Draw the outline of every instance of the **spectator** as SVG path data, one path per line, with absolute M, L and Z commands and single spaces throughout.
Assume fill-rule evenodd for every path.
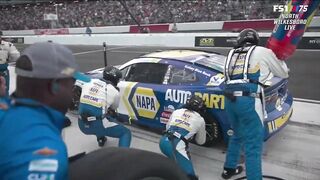
M 91 28 L 88 26 L 86 29 L 86 34 L 89 34 L 87 35 L 91 36 L 92 32 Z
M 138 1 L 126 1 L 128 8 L 137 20 L 142 24 L 146 24 L 194 22 L 232 20 L 263 18 L 277 18 L 279 14 L 272 11 L 273 4 L 285 4 L 285 0 L 272 1 L 270 0 L 262 1 L 240 0 L 225 0 L 213 1 L 209 0 L 189 1 L 174 1 L 160 0 L 156 1 L 144 0 Z M 98 1 L 65 1 L 57 6 L 52 3 L 23 4 L 11 6 L 3 6 L 0 12 L 1 17 L 0 24 L 0 29 L 5 30 L 16 30 L 50 28 L 50 22 L 43 19 L 43 14 L 54 13 L 58 13 L 59 20 L 54 23 L 56 27 L 76 27 L 120 25 L 131 25 L 136 23 L 118 1 Z

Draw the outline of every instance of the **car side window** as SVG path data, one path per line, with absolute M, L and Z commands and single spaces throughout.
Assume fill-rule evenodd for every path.
M 172 69 L 170 81 L 169 80 L 170 84 L 175 84 L 188 83 L 192 83 L 197 81 L 198 80 L 196 74 L 197 73 L 188 69 L 176 67 L 173 67 Z
M 126 67 L 121 70 L 122 76 L 121 80 L 124 80 L 127 75 L 128 71 L 130 68 L 130 66 Z
M 143 83 L 162 84 L 164 79 L 165 73 L 166 75 L 168 65 L 164 64 L 154 63 L 136 63 L 138 64 L 133 64 L 130 68 L 125 79 L 127 81 L 138 82 Z

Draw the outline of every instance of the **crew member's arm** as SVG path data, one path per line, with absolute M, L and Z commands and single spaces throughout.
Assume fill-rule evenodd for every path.
M 285 62 L 281 60 L 279 60 L 273 52 L 273 51 L 269 49 L 265 49 L 265 53 L 262 55 L 261 56 L 262 59 L 263 57 L 263 61 L 261 61 L 261 65 L 263 65 L 269 68 L 270 70 L 275 76 L 283 78 L 288 78 L 289 76 L 288 74 L 289 70 Z
M 15 170 L 10 170 L 7 175 L 8 179 L 46 179 L 67 180 L 68 168 L 68 161 L 67 150 L 65 145 L 60 136 L 51 127 L 44 126 L 41 124 L 30 129 L 29 129 L 31 133 L 24 134 L 23 137 L 18 137 L 22 147 L 20 148 L 19 152 L 15 154 L 12 158 L 12 162 L 15 162 Z
M 206 132 L 205 123 L 204 119 L 200 116 L 199 115 L 199 120 L 198 122 L 200 123 L 200 127 L 197 133 L 196 134 L 195 140 L 197 144 L 201 145 L 205 143 L 206 141 Z

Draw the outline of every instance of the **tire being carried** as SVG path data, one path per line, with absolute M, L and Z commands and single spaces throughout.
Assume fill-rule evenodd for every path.
M 159 154 L 147 151 L 135 149 L 121 148 L 113 147 L 108 148 L 103 148 L 90 153 L 82 158 L 75 161 L 70 164 L 69 171 L 69 178 L 72 180 L 108 180 L 106 179 L 115 180 L 145 180 L 149 179 L 166 180 L 184 180 L 188 179 L 184 173 L 174 162 L 167 158 Z

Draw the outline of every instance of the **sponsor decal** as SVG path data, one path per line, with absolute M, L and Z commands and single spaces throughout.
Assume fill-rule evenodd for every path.
M 170 112 L 163 111 L 161 114 L 161 117 L 169 119 L 172 113 Z
M 165 124 L 168 123 L 169 120 L 172 113 L 175 109 L 173 105 L 169 105 L 164 107 L 164 111 L 161 113 L 160 118 L 160 122 Z
M 168 118 L 164 118 L 160 117 L 160 123 L 165 124 L 167 124 L 169 120 Z
M 176 103 L 185 104 L 187 100 L 192 94 L 190 91 L 179 90 L 175 89 L 167 89 L 165 96 L 165 100 L 168 101 L 174 102 Z
M 219 86 L 223 81 L 224 83 L 225 78 L 224 80 L 224 75 L 220 73 L 216 75 L 211 77 L 208 83 L 207 82 L 207 86 Z
M 38 160 L 34 160 L 29 163 L 29 166 L 28 170 L 30 171 L 34 171 L 51 172 L 56 172 L 58 168 L 58 161 L 55 159 L 42 159 Z
M 205 70 L 201 70 L 197 68 L 195 68 L 189 65 L 185 65 L 184 68 L 190 70 L 204 75 L 210 77 L 211 76 L 210 73 L 206 72 Z
M 320 44 L 320 38 L 316 38 L 314 39 L 310 39 L 309 42 L 311 44 Z
M 69 34 L 69 29 L 67 28 L 62 28 L 60 29 L 38 29 L 34 30 L 35 35 L 56 35 L 65 34 Z
M 83 98 L 91 101 L 98 102 L 98 98 L 92 96 L 86 95 L 84 95 Z
M 49 148 L 48 147 L 44 147 L 44 148 L 34 151 L 33 154 L 47 156 L 53 155 L 57 154 L 57 151 Z
M 215 45 L 215 39 L 212 37 L 195 37 L 195 46 L 204 47 L 214 47 Z
M 55 174 L 42 174 L 36 173 L 32 173 L 28 175 L 28 180 L 55 180 Z
M 91 89 L 90 87 L 90 92 L 96 94 L 97 94 L 99 90 L 97 88 L 93 87 Z
M 207 108 L 222 109 L 226 108 L 225 107 L 225 105 L 224 101 L 225 103 L 224 96 L 222 95 L 217 94 L 213 94 L 205 93 L 195 92 L 194 94 L 200 97 L 202 97 L 202 98 L 205 102 Z
M 202 98 L 204 100 L 207 107 L 208 108 L 220 109 L 224 109 L 225 108 L 224 99 L 224 95 L 206 93 L 196 92 L 193 93 L 193 94 L 198 96 Z M 192 95 L 192 92 L 188 91 L 173 89 L 167 89 L 165 96 L 165 100 L 168 101 L 174 102 L 176 103 L 185 104 L 188 98 Z
M 139 115 L 140 116 L 152 119 L 154 119 L 157 112 L 158 112 L 160 105 L 152 89 L 148 88 L 146 88 L 138 87 L 135 92 L 132 99 L 133 104 Z
M 164 111 L 171 112 L 172 113 L 175 109 L 173 105 L 169 105 L 166 107 L 164 107 Z

